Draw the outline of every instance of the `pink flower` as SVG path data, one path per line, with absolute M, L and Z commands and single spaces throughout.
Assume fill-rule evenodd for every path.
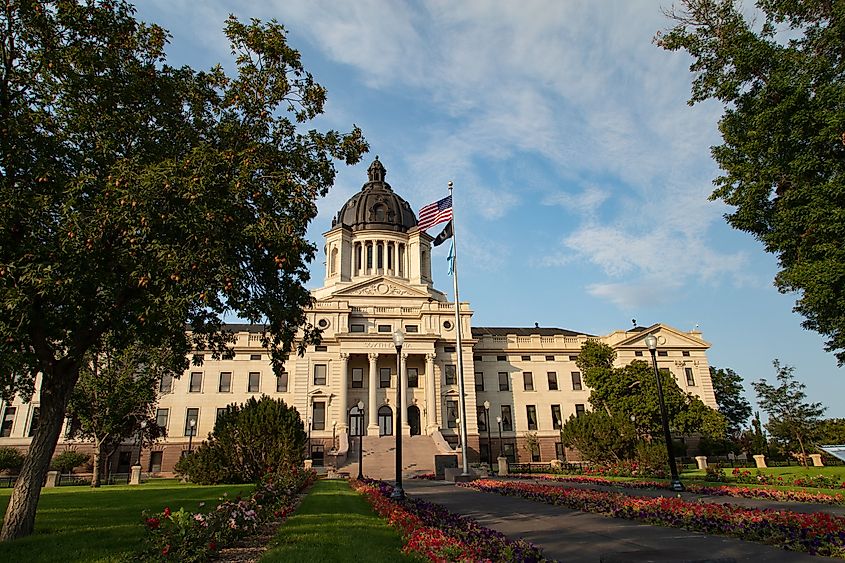
M 168 507 L 167 506 L 164 510 L 164 516 L 166 517 L 170 517 L 171 515 L 171 509 Z

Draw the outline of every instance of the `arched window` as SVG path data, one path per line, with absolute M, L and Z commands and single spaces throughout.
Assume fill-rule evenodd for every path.
M 385 206 L 380 204 L 376 204 L 373 209 L 373 216 L 375 222 L 380 222 L 385 223 Z
M 348 413 L 349 419 L 349 423 L 348 425 L 350 436 L 360 436 L 364 435 L 364 413 L 356 405 L 351 408 Z
M 373 268 L 373 245 L 370 241 L 366 245 L 366 266 L 368 270 Z
M 392 410 L 388 405 L 383 405 L 378 410 L 379 436 L 393 435 L 393 415 Z
M 356 243 L 356 274 L 359 273 L 362 267 L 362 248 L 361 243 Z
M 405 256 L 405 244 L 400 243 L 398 247 L 398 268 L 400 277 L 405 275 L 405 266 L 404 268 L 405 260 L 404 262 Z
M 394 247 L 394 243 L 390 242 L 387 246 L 387 267 L 390 271 L 393 269 Z
M 380 241 L 377 245 L 377 267 L 380 271 L 384 266 L 384 243 Z
M 337 263 L 338 251 L 336 247 L 333 247 L 331 251 L 330 262 L 330 273 L 335 275 L 337 267 Z

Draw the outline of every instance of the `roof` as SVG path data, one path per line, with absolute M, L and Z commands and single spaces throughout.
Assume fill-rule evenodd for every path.
M 590 336 L 594 336 L 581 332 L 577 332 L 565 329 L 550 327 L 472 327 L 472 337 L 479 337 L 484 335 L 497 336 L 505 336 L 509 335 L 522 336 L 529 336 L 533 335 L 546 336 L 553 336 L 557 335 L 568 336 L 577 336 L 581 335 Z

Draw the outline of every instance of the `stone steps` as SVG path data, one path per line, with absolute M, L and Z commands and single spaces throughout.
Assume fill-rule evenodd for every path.
M 363 441 L 363 471 L 364 475 L 371 478 L 393 480 L 395 476 L 395 436 L 364 436 Z M 434 472 L 434 456 L 439 453 L 433 439 L 428 436 L 405 436 L 402 441 L 403 461 L 403 477 L 410 477 L 415 475 Z M 338 469 L 347 472 L 354 478 L 358 473 L 358 436 L 350 439 L 347 462 Z

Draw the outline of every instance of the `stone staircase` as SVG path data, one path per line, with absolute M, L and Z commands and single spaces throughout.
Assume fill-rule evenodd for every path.
M 395 436 L 364 436 L 363 441 L 363 473 L 366 477 L 389 480 L 395 479 Z M 416 436 L 404 436 L 402 441 L 403 461 L 403 477 L 410 477 L 415 475 L 434 472 L 434 456 L 440 452 L 431 436 L 418 435 Z M 346 463 L 339 467 L 339 471 L 348 472 L 354 479 L 358 474 L 358 437 L 351 437 L 349 441 L 349 448 Z

